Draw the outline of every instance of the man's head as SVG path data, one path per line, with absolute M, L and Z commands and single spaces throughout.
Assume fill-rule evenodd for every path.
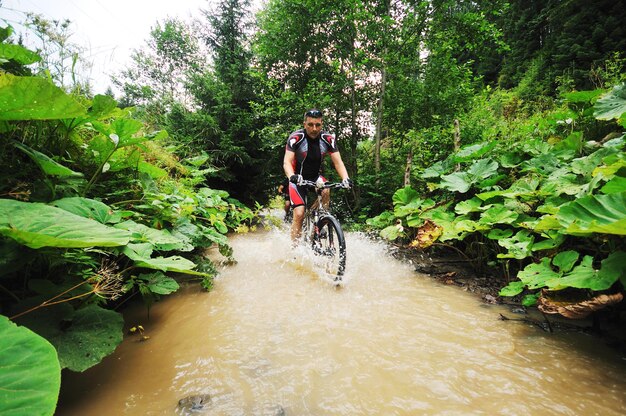
M 309 109 L 304 115 L 304 127 L 306 132 L 309 137 L 313 138 L 317 138 L 320 134 L 323 124 L 323 116 L 321 111 L 316 109 Z

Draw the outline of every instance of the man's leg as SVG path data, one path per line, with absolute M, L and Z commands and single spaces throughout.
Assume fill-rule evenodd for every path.
M 322 204 L 323 208 L 327 210 L 329 209 L 330 197 L 330 189 L 327 188 L 322 190 Z
M 304 206 L 298 206 L 293 209 L 293 217 L 291 229 L 291 238 L 294 245 L 298 242 L 301 236 L 302 228 L 304 217 L 304 213 L 305 211 Z

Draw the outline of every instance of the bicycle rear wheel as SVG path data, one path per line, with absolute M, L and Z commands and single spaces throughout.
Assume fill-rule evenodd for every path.
M 341 279 L 345 271 L 346 261 L 346 247 L 344 234 L 338 220 L 332 216 L 324 216 L 318 220 L 317 226 L 319 230 L 313 243 L 313 251 L 324 259 L 325 271 L 337 281 Z

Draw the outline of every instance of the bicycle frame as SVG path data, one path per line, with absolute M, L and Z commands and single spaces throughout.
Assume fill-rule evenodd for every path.
M 345 270 L 346 258 L 346 253 L 345 238 L 340 223 L 322 203 L 322 190 L 332 188 L 345 188 L 341 183 L 324 183 L 323 186 L 319 186 L 314 182 L 305 180 L 299 184 L 315 189 L 317 196 L 316 201 L 311 204 L 306 203 L 302 232 L 305 243 L 311 247 L 314 253 L 327 259 L 326 271 L 334 277 L 335 282 L 339 282 Z

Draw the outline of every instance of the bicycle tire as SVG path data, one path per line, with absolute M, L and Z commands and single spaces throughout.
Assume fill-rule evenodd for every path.
M 325 265 L 326 272 L 333 277 L 335 281 L 340 281 L 345 271 L 346 263 L 346 246 L 344 233 L 338 220 L 331 215 L 325 215 L 320 218 L 317 223 L 318 232 L 316 238 L 313 242 L 313 249 L 315 253 L 326 258 Z

